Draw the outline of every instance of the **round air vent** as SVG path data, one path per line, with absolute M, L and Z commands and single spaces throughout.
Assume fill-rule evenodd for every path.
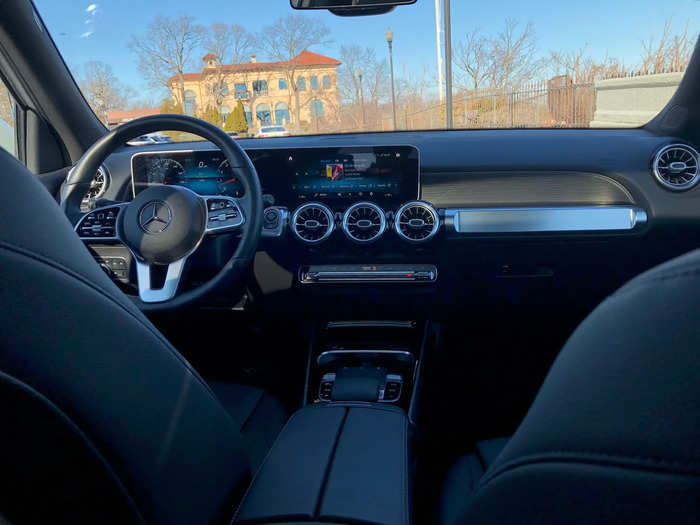
M 413 201 L 405 204 L 400 207 L 396 214 L 395 223 L 395 228 L 398 235 L 405 240 L 412 242 L 423 242 L 429 240 L 437 233 L 440 223 L 437 211 L 428 203 L 417 201 Z
M 653 160 L 652 169 L 653 173 L 656 178 L 664 187 L 677 191 L 682 191 L 687 190 L 695 186 L 700 180 L 700 175 L 698 171 L 698 164 L 700 156 L 694 148 L 684 144 L 672 144 L 664 147 L 656 154 Z
M 109 185 L 109 179 L 106 170 L 101 165 L 90 183 L 90 185 L 86 193 L 81 202 L 81 211 L 87 211 L 93 207 L 94 201 L 103 196 L 105 193 Z
M 343 230 L 348 237 L 352 240 L 359 243 L 369 243 L 374 241 L 380 237 L 384 232 L 386 227 L 386 222 L 385 215 L 382 209 L 373 203 L 365 202 L 359 202 L 347 209 L 343 217 Z
M 306 243 L 311 244 L 316 244 L 322 242 L 332 233 L 334 226 L 333 214 L 329 208 L 319 203 L 308 203 L 297 208 L 293 214 L 291 223 L 293 232 L 297 238 Z

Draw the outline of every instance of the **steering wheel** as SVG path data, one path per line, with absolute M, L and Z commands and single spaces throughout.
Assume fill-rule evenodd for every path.
M 171 130 L 192 133 L 210 141 L 220 149 L 242 184 L 245 196 L 236 198 L 223 195 L 201 196 L 184 187 L 169 185 L 149 186 L 128 202 L 115 203 L 105 207 L 102 213 L 110 218 L 114 227 L 108 230 L 114 239 L 122 242 L 130 250 L 136 264 L 139 297 L 131 297 L 143 311 L 157 311 L 183 306 L 201 298 L 215 289 L 233 286 L 239 282 L 255 254 L 259 243 L 263 221 L 263 206 L 261 186 L 255 168 L 241 147 L 222 130 L 202 120 L 182 115 L 155 115 L 134 120 L 124 124 L 105 135 L 89 148 L 70 173 L 61 191 L 61 205 L 69 220 L 82 231 L 90 232 L 84 220 L 98 217 L 99 209 L 83 214 L 80 210 L 81 202 L 98 168 L 110 154 L 134 137 L 163 130 Z M 198 247 L 205 236 L 220 234 L 225 232 L 240 232 L 240 240 L 231 258 L 209 281 L 191 290 L 177 294 L 186 260 Z M 160 287 L 152 286 L 152 271 L 155 267 L 166 267 L 164 284 Z

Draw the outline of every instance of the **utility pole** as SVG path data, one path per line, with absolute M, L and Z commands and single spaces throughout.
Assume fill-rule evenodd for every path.
M 450 9 L 450 0 L 444 0 L 444 22 L 445 26 L 444 30 L 445 38 L 445 68 L 446 110 L 446 125 L 447 129 L 451 129 L 453 126 L 452 107 L 452 61 L 451 57 L 452 53 L 451 44 L 451 32 Z
M 440 3 L 440 0 L 435 0 L 435 13 L 436 35 L 437 64 L 438 78 L 439 99 L 441 104 L 443 103 L 444 99 L 443 73 L 441 37 Z
M 393 128 L 394 132 L 397 129 L 396 114 L 395 91 L 394 82 L 393 54 L 392 48 L 393 36 L 393 32 L 389 28 L 385 35 L 388 44 L 389 50 L 390 61 L 391 79 L 392 102 L 393 120 Z
M 363 70 L 359 69 L 357 73 L 359 78 L 359 91 L 361 104 L 362 116 L 362 122 L 363 130 L 366 130 L 366 117 L 364 100 L 363 93 L 363 84 L 362 86 L 363 78 Z

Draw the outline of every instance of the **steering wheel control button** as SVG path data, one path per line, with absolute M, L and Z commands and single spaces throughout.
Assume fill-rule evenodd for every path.
M 123 206 L 111 206 L 94 210 L 83 216 L 76 226 L 75 230 L 81 238 L 92 240 L 118 240 L 116 235 L 117 227 L 117 217 Z
M 226 231 L 240 227 L 244 222 L 243 215 L 235 199 L 228 197 L 204 197 L 207 202 L 208 217 L 207 224 L 207 232 L 212 233 Z
M 150 187 L 140 192 L 126 207 L 122 212 L 123 218 L 120 222 L 120 232 L 123 241 L 139 260 L 148 264 L 167 265 L 190 255 L 200 243 L 205 233 L 207 224 L 207 207 L 204 200 L 191 190 L 178 186 L 161 185 Z

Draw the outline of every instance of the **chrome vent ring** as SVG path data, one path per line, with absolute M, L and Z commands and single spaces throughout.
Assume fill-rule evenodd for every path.
M 335 225 L 332 211 L 324 205 L 319 203 L 311 202 L 302 205 L 295 210 L 291 219 L 291 227 L 292 231 L 297 238 L 303 242 L 309 244 L 317 244 L 322 242 L 330 236 L 333 230 Z
M 81 202 L 81 211 L 88 211 L 94 207 L 94 202 L 105 194 L 110 182 L 106 169 L 101 165 L 96 172 Z
M 670 144 L 659 150 L 654 157 L 652 164 L 652 172 L 659 183 L 666 188 L 676 191 L 685 191 L 690 189 L 700 182 L 700 173 L 698 169 L 698 165 L 700 161 L 700 154 L 692 147 L 686 144 Z
M 420 201 L 411 201 L 401 206 L 397 211 L 394 223 L 395 229 L 398 235 L 403 239 L 409 242 L 418 243 L 427 241 L 436 235 L 438 231 L 440 223 L 439 216 L 436 210 L 430 204 Z
M 342 223 L 343 229 L 347 237 L 356 242 L 363 244 L 370 243 L 378 239 L 384 232 L 386 228 L 386 220 L 384 211 L 378 205 L 368 202 L 358 202 L 348 208 L 344 214 Z

